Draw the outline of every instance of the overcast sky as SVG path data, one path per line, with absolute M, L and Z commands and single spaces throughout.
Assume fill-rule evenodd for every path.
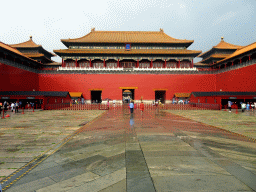
M 92 26 L 97 30 L 118 31 L 158 31 L 162 27 L 165 33 L 173 38 L 182 39 L 194 40 L 194 43 L 187 49 L 194 50 L 201 50 L 204 52 L 210 49 L 219 43 L 222 36 L 226 42 L 238 45 L 247 45 L 256 42 L 256 0 L 160 0 L 68 0 L 46 0 L 42 1 L 34 0 L 17 0 L 5 1 L 1 0 L 1 18 L 0 41 L 7 44 L 14 44 L 23 42 L 29 40 L 29 36 L 33 35 L 33 41 L 38 44 L 42 45 L 47 51 L 53 52 L 54 49 L 62 49 L 67 48 L 59 41 L 62 39 L 82 37 L 91 31 Z M 51 57 L 55 61 L 61 61 L 60 57 Z M 196 59 L 196 62 L 202 59 Z

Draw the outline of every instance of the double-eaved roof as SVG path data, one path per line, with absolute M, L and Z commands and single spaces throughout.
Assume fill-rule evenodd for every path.
M 202 57 L 204 59 L 200 62 L 203 63 L 211 63 L 212 61 L 216 61 L 221 60 L 227 57 L 237 50 L 242 48 L 245 46 L 241 46 L 228 43 L 223 40 L 223 37 L 222 37 L 220 42 L 215 46 L 211 47 L 213 48 L 205 52 L 200 54 L 198 57 Z M 229 53 L 225 52 L 225 50 L 229 50 Z
M 43 63 L 47 63 L 52 62 L 51 57 L 55 55 L 50 52 L 49 52 L 42 47 L 42 45 L 39 45 L 35 43 L 32 39 L 32 36 L 29 37 L 31 38 L 27 41 L 21 43 L 15 44 L 10 44 L 10 46 L 17 49 L 24 55 L 33 59 L 38 60 L 39 60 L 39 58 L 43 59 L 45 62 Z
M 66 46 L 73 43 L 126 43 L 153 43 L 170 44 L 168 43 L 175 44 L 187 44 L 187 46 L 191 45 L 194 41 L 192 40 L 188 40 L 176 39 L 171 37 L 164 33 L 164 32 L 161 28 L 160 31 L 97 31 L 93 28 L 90 33 L 82 37 L 73 39 L 63 39 L 61 40 Z

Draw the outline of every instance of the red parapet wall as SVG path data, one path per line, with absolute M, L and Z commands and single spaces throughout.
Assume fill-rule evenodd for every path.
M 155 97 L 155 90 L 166 89 L 166 99 L 168 100 L 172 99 L 174 93 L 180 92 L 207 91 L 215 91 L 216 75 L 209 74 L 205 75 L 199 74 L 142 74 L 39 74 L 39 91 L 59 91 L 82 92 L 85 99 L 90 99 L 90 90 L 97 89 L 102 89 L 102 99 L 109 98 L 118 100 L 122 100 L 122 89 L 119 87 L 130 87 L 135 88 L 135 100 L 139 100 L 142 96 L 144 100 L 153 100 Z
M 217 91 L 225 91 L 244 92 L 255 92 L 256 90 L 256 64 L 254 65 L 248 66 L 241 68 L 217 74 L 217 83 L 216 88 L 217 86 Z
M 38 90 L 38 74 L 25 70 L 7 65 L 0 63 L 0 81 L 1 86 L 0 87 L 0 91 L 33 91 L 34 88 L 37 92 Z

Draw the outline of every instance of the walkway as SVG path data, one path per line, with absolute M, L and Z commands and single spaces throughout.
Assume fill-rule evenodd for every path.
M 113 192 L 128 191 L 145 192 L 157 191 L 256 191 L 256 143 L 238 135 L 227 132 L 180 117 L 163 112 L 145 111 L 143 115 L 137 109 L 132 117 L 127 109 L 123 110 L 111 110 L 89 126 L 84 126 L 73 138 L 24 176 L 17 181 L 6 191 L 10 192 L 23 191 L 55 191 L 91 191 Z

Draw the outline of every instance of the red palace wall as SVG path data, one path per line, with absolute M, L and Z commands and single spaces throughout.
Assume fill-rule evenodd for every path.
M 253 65 L 234 70 L 226 72 L 219 74 L 217 74 L 217 83 L 216 88 L 217 86 L 217 91 L 221 91 L 219 90 L 222 89 L 222 91 L 228 91 L 247 92 L 255 92 L 256 90 L 256 64 L 254 65 Z
M 159 74 L 161 75 L 153 74 L 39 74 L 39 91 L 60 91 L 79 92 L 83 92 L 84 99 L 90 99 L 90 89 L 102 89 L 102 99 L 109 98 L 118 100 L 122 100 L 122 89 L 119 87 L 139 87 L 135 91 L 135 100 L 139 100 L 142 95 L 144 100 L 154 100 L 155 96 L 154 89 L 166 89 L 166 100 L 172 99 L 174 93 L 181 92 L 206 91 L 215 91 L 216 79 L 216 75 L 172 75 L 174 74 L 167 75 Z
M 38 90 L 38 74 L 28 71 L 18 68 L 7 65 L 0 63 L 0 91 L 33 91 L 34 88 L 37 92 Z

